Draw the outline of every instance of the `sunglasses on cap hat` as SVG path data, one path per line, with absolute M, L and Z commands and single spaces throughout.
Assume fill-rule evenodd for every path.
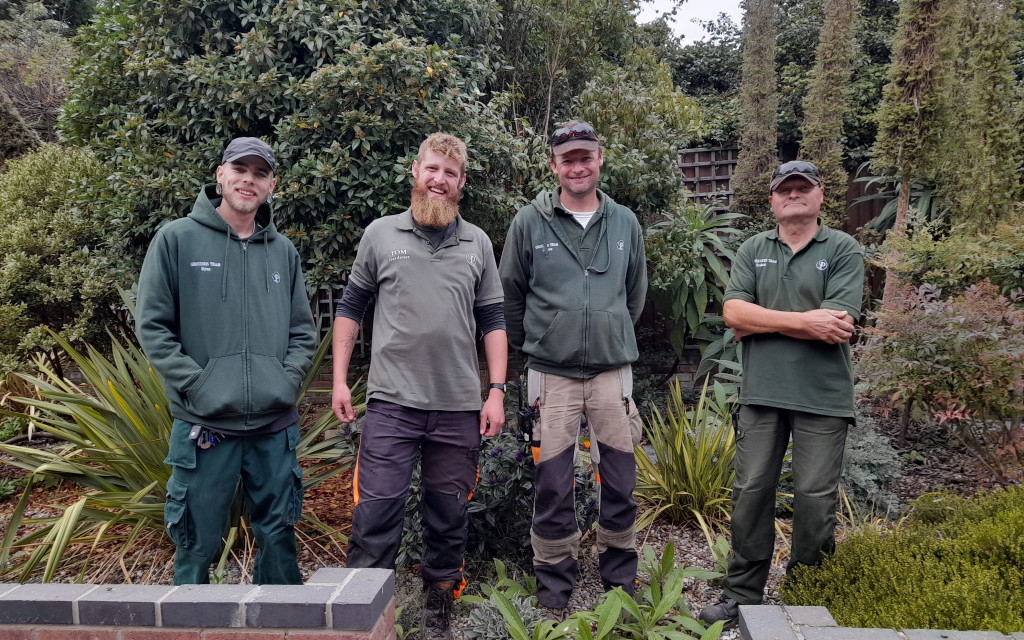
M 589 123 L 582 121 L 572 121 L 553 132 L 550 141 L 553 153 L 563 153 L 570 150 L 582 148 L 594 150 L 599 149 L 599 141 L 595 130 Z
M 776 187 L 789 177 L 796 176 L 800 176 L 810 181 L 816 186 L 821 186 L 822 175 L 819 169 L 812 163 L 804 161 L 791 161 L 778 166 L 772 173 L 771 177 L 770 190 L 774 191 Z

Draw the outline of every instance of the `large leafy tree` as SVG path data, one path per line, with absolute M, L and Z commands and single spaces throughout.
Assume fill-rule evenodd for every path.
M 466 137 L 473 162 L 464 207 L 469 219 L 501 228 L 518 184 L 513 178 L 528 156 L 505 127 L 498 108 L 481 100 L 483 88 L 496 69 L 494 36 L 498 29 L 498 6 L 489 0 L 438 0 L 365 3 L 282 0 L 260 3 L 237 0 L 164 2 L 157 0 L 127 0 L 100 6 L 93 23 L 81 29 L 62 129 L 69 138 L 87 144 L 114 168 L 97 206 L 112 249 L 130 274 L 134 271 L 156 226 L 187 211 L 201 185 L 210 180 L 226 140 L 237 135 L 265 136 L 279 156 L 278 225 L 295 241 L 305 259 L 310 285 L 339 285 L 336 272 L 351 260 L 361 231 L 373 218 L 402 210 L 408 201 L 408 164 L 425 135 L 443 129 Z M 488 181 L 473 179 L 487 169 Z

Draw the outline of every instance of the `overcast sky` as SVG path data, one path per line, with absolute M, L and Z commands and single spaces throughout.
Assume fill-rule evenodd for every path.
M 683 44 L 689 44 L 703 38 L 707 35 L 701 27 L 692 20 L 706 21 L 715 19 L 719 13 L 727 13 L 736 25 L 740 26 L 742 22 L 742 12 L 740 8 L 740 0 L 688 0 L 681 7 L 673 25 L 675 33 L 685 37 Z M 638 24 L 651 21 L 657 18 L 663 13 L 671 9 L 675 3 L 671 0 L 648 0 L 641 3 L 641 10 L 637 20 Z

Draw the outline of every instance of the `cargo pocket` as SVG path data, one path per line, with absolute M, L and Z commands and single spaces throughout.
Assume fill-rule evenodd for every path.
M 190 548 L 193 542 L 193 531 L 188 517 L 187 500 L 187 486 L 172 477 L 168 479 L 166 487 L 166 496 L 164 514 L 166 532 L 177 547 Z
M 643 431 L 642 420 L 636 404 L 633 398 L 627 398 L 628 405 L 627 414 L 632 442 L 634 449 L 641 444 L 643 437 Z

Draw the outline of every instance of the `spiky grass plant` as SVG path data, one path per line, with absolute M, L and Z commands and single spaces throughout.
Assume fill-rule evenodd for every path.
M 110 359 L 91 346 L 83 354 L 58 335 L 53 337 L 80 369 L 86 383 L 79 386 L 66 381 L 42 363 L 39 367 L 42 377 L 24 377 L 39 390 L 37 396 L 16 399 L 31 408 L 34 425 L 61 438 L 65 442 L 52 451 L 2 444 L 0 450 L 16 459 L 9 463 L 28 471 L 25 489 L 12 515 L 0 546 L 0 577 L 12 577 L 23 582 L 42 564 L 42 582 L 51 582 L 71 546 L 86 546 L 92 550 L 120 543 L 123 556 L 134 543 L 170 544 L 162 534 L 166 482 L 171 470 L 164 462 L 172 422 L 161 380 L 140 349 L 129 340 L 112 338 Z M 305 469 L 304 487 L 309 488 L 352 466 L 352 453 L 343 438 L 323 439 L 324 432 L 338 424 L 330 410 L 305 429 L 296 453 L 300 460 L 313 460 Z M 72 482 L 84 488 L 81 497 L 56 517 L 25 518 L 33 486 L 47 480 Z M 321 367 L 330 344 L 329 334 L 316 351 L 313 366 L 303 381 L 301 399 L 308 392 Z M 80 580 L 85 576 L 92 553 L 76 554 Z M 328 535 L 340 535 L 311 518 L 308 522 Z M 5 416 L 24 415 L 0 409 Z M 19 537 L 23 524 L 28 529 Z
M 674 522 L 696 522 L 713 548 L 716 533 L 729 521 L 731 493 L 734 475 L 733 464 L 735 445 L 731 414 L 732 406 L 726 399 L 726 392 L 717 382 L 710 396 L 707 378 L 694 408 L 686 408 L 678 379 L 670 386 L 665 415 L 654 406 L 644 428 L 653 457 L 642 447 L 636 448 L 637 474 L 637 495 L 645 505 L 637 526 L 648 526 L 656 517 L 664 517 Z

